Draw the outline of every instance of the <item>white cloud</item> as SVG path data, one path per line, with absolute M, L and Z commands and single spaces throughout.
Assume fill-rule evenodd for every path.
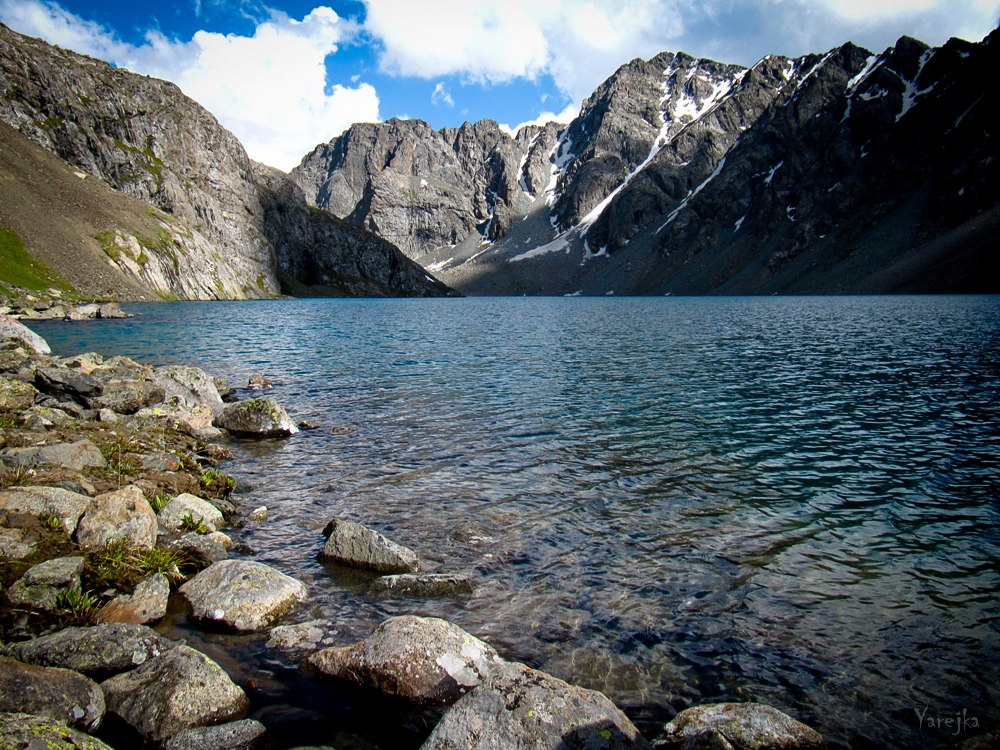
M 450 107 L 454 107 L 455 103 L 451 93 L 443 82 L 438 82 L 435 87 L 431 95 L 431 99 L 432 103 L 437 105 L 444 104 Z
M 558 113 L 547 111 L 541 113 L 534 119 L 522 122 L 515 126 L 511 126 L 507 124 L 500 124 L 500 128 L 513 137 L 522 128 L 529 125 L 544 125 L 550 122 L 556 122 L 562 124 L 570 123 L 579 113 L 579 106 L 575 104 L 570 104 Z
M 379 99 L 373 86 L 363 83 L 350 87 L 336 85 L 327 89 L 325 60 L 341 42 L 356 33 L 356 28 L 327 7 L 318 7 L 299 21 L 275 11 L 268 20 L 258 24 L 252 37 L 197 31 L 190 41 L 170 39 L 157 32 L 149 32 L 143 45 L 127 45 L 106 29 L 71 14 L 54 3 L 37 0 L 0 0 L 0 18 L 19 31 L 43 37 L 54 43 L 109 60 L 119 66 L 172 81 L 211 112 L 239 138 L 253 159 L 287 170 L 318 143 L 327 141 L 357 121 L 378 121 Z

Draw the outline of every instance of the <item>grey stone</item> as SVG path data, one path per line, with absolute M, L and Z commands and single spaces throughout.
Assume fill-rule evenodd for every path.
M 6 449 L 3 454 L 6 462 L 16 466 L 56 465 L 79 471 L 90 467 L 103 468 L 107 463 L 99 448 L 89 440 L 83 439 L 72 443 L 63 443 L 51 445 Z
M 99 740 L 77 730 L 72 729 L 61 722 L 25 713 L 0 713 L 0 747 L 12 750 L 115 750 Z
M 153 382 L 165 390 L 165 397 L 176 397 L 187 407 L 205 407 L 215 416 L 222 412 L 223 404 L 213 377 L 200 368 L 180 365 L 173 365 L 157 368 L 152 375 Z
M 102 384 L 98 379 L 79 370 L 56 366 L 41 367 L 36 370 L 34 384 L 38 390 L 60 400 L 71 400 L 88 407 L 89 400 L 101 395 L 103 388 Z
M 179 589 L 192 605 L 194 618 L 221 624 L 236 631 L 256 631 L 268 627 L 306 597 L 306 586 L 299 581 L 259 562 L 236 560 L 226 560 L 215 563 L 199 573 Z
M 167 530 L 173 532 L 178 532 L 186 530 L 184 518 L 190 517 L 194 521 L 203 523 L 210 532 L 215 531 L 224 524 L 223 514 L 209 502 L 188 493 L 182 493 L 166 504 L 157 515 L 160 524 Z
M 494 668 L 486 679 L 449 709 L 422 746 L 422 750 L 507 750 L 514 747 L 529 750 L 615 750 L 628 748 L 645 749 L 650 746 L 625 715 L 603 694 L 568 684 L 545 673 L 514 663 L 505 663 Z
M 665 726 L 656 746 L 660 748 L 674 748 L 688 750 L 766 750 L 780 747 L 784 750 L 821 750 L 826 747 L 823 737 L 813 729 L 770 706 L 753 703 L 722 703 L 697 706 L 684 710 Z
M 115 413 L 127 415 L 134 414 L 144 408 L 156 405 L 163 402 L 166 396 L 166 392 L 162 385 L 146 380 L 113 379 L 103 381 L 103 390 L 100 396 L 90 400 L 88 404 L 93 409 L 110 409 Z
M 55 611 L 58 607 L 58 600 L 61 593 L 74 589 L 80 590 L 84 558 L 77 556 L 71 556 L 44 561 L 28 569 L 7 591 L 7 597 L 12 604 L 43 611 Z
M 101 684 L 105 694 L 108 712 L 117 715 L 150 741 L 162 743 L 185 729 L 228 721 L 240 717 L 248 705 L 247 697 L 219 665 L 200 652 L 182 645 L 151 659 L 134 670 L 109 679 Z
M 17 528 L 10 529 L 0 527 L 0 559 L 13 560 L 21 560 L 32 554 L 36 547 L 37 540 L 23 529 Z
M 192 728 L 181 732 L 171 738 L 166 744 L 164 750 L 255 750 L 263 746 L 266 732 L 264 725 L 254 719 L 246 719 L 214 726 Z
M 306 662 L 307 668 L 314 673 L 353 683 L 391 697 L 400 698 L 418 705 L 445 705 L 453 702 L 484 679 L 502 661 L 492 647 L 453 624 L 437 618 L 409 616 L 392 617 L 380 624 L 368 638 L 349 646 L 324 649 L 311 655 Z
M 18 660 L 44 666 L 63 667 L 97 679 L 101 679 L 133 669 L 158 655 L 176 647 L 177 643 L 163 637 L 145 625 L 115 623 L 83 627 L 71 627 L 26 641 L 13 643 L 8 646 L 7 655 Z
M 26 515 L 41 518 L 47 516 L 58 517 L 66 534 L 71 535 L 75 532 L 80 518 L 93 504 L 93 500 L 88 496 L 57 487 L 28 486 L 30 487 L 12 487 L 0 491 L 0 523 L 11 526 L 11 518 L 20 515 Z
M 316 646 L 324 637 L 323 620 L 313 620 L 307 622 L 288 625 L 278 626 L 271 629 L 268 635 L 267 646 L 270 648 L 290 650 Z
M 413 573 L 419 569 L 419 559 L 415 552 L 388 539 L 374 530 L 354 522 L 341 520 L 334 520 L 327 526 L 328 538 L 318 557 L 322 560 L 349 566 L 363 568 L 385 573 Z
M 265 506 L 259 506 L 250 512 L 247 517 L 247 521 L 258 522 L 263 522 L 267 520 L 268 516 L 268 508 Z
M 136 587 L 132 595 L 119 595 L 101 609 L 97 616 L 98 621 L 104 623 L 123 623 L 146 624 L 162 619 L 166 615 L 170 593 L 170 583 L 162 573 L 156 573 L 144 579 Z
M 203 569 L 217 562 L 228 559 L 228 550 L 216 539 L 212 538 L 212 534 L 204 535 L 190 532 L 168 542 L 168 546 L 178 550 L 184 554 L 196 568 Z
M 33 405 L 37 390 L 30 384 L 17 379 L 5 378 L 0 378 L 0 411 L 20 411 L 30 409 Z
M 23 343 L 36 353 L 43 354 L 51 354 L 51 349 L 43 338 L 14 318 L 5 314 L 0 316 L 0 339 L 15 339 Z
M 43 667 L 25 663 L 0 655 L 0 712 L 22 711 L 38 716 L 57 720 L 82 731 L 92 732 L 100 726 L 105 712 L 104 695 L 97 684 L 83 675 L 66 669 Z
M 99 495 L 94 499 L 94 503 L 81 518 L 75 536 L 80 547 L 85 550 L 99 549 L 117 541 L 126 541 L 130 546 L 150 549 L 155 546 L 158 533 L 157 517 L 140 489 L 133 484 L 121 489 Z
M 468 574 L 448 573 L 433 574 L 425 573 L 423 574 L 400 574 L 377 577 L 371 584 L 370 591 L 374 594 L 400 594 L 421 597 L 436 597 L 470 595 L 473 590 L 472 579 Z
M 276 437 L 289 436 L 299 432 L 298 428 L 281 405 L 271 398 L 264 397 L 226 404 L 214 425 L 237 435 L 257 437 Z

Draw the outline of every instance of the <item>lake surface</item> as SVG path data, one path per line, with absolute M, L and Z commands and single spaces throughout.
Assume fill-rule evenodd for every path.
M 276 381 L 275 395 L 295 417 L 324 425 L 283 441 L 237 444 L 237 459 L 224 468 L 238 478 L 245 503 L 270 507 L 268 523 L 236 532 L 264 560 L 307 582 L 313 602 L 300 616 L 328 619 L 336 643 L 352 642 L 390 614 L 416 613 L 446 617 L 493 644 L 501 654 L 610 695 L 650 737 L 677 710 L 700 702 L 751 699 L 773 704 L 821 730 L 837 747 L 933 747 L 998 727 L 1000 700 L 1000 297 L 839 297 L 835 298 L 635 298 L 271 301 L 130 306 L 134 320 L 32 324 L 60 354 L 91 350 L 149 361 L 197 364 L 241 384 L 255 371 Z M 318 687 L 263 647 L 261 637 L 198 636 L 226 668 L 259 682 L 254 708 L 284 746 L 324 740 L 339 747 L 418 747 L 432 720 L 377 711 L 356 696 Z M 465 600 L 373 599 L 365 591 L 372 577 L 317 563 L 322 528 L 333 516 L 364 522 L 421 553 L 431 570 L 472 572 L 477 591 Z

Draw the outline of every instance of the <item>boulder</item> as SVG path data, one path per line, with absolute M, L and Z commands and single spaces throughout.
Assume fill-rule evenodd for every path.
M 56 720 L 83 731 L 95 731 L 100 725 L 105 713 L 104 694 L 95 682 L 76 672 L 60 668 L 43 667 L 22 662 L 8 657 L 0 656 L 0 712 L 20 711 Z
M 12 604 L 43 611 L 55 611 L 58 607 L 58 600 L 61 593 L 74 589 L 80 590 L 84 558 L 79 556 L 50 559 L 28 569 L 7 591 L 7 597 Z
M 214 422 L 215 426 L 222 428 L 235 435 L 258 437 L 282 437 L 298 433 L 298 428 L 281 405 L 271 398 L 255 398 L 226 405 Z
M 256 750 L 263 746 L 266 730 L 263 724 L 253 719 L 245 719 L 238 721 L 214 726 L 198 727 L 182 731 L 170 739 L 166 744 L 164 750 Z
M 266 644 L 268 648 L 291 650 L 309 647 L 313 648 L 324 638 L 323 621 L 319 620 L 313 620 L 307 622 L 274 627 L 269 633 Z
M 166 639 L 145 625 L 115 623 L 83 627 L 71 627 L 26 641 L 10 644 L 7 648 L 7 655 L 21 661 L 47 666 L 64 667 L 97 679 L 101 679 L 133 669 L 177 646 L 176 642 Z
M 538 750 L 610 750 L 630 748 L 650 748 L 648 744 L 628 718 L 603 694 L 568 684 L 547 674 L 516 663 L 505 663 L 495 667 L 487 678 L 447 710 L 420 750 L 507 750 L 511 748 Z
M 56 465 L 79 471 L 89 467 L 101 468 L 108 464 L 98 447 L 89 440 L 83 439 L 72 443 L 63 443 L 51 445 L 6 449 L 3 454 L 4 460 L 14 466 Z
M 273 383 L 267 378 L 259 374 L 251 374 L 248 379 L 248 383 L 247 388 L 250 390 L 261 390 L 273 388 Z
M 221 430 L 212 426 L 214 415 L 211 409 L 204 405 L 189 405 L 177 396 L 168 396 L 163 403 L 141 409 L 136 415 L 140 417 L 160 421 L 168 425 L 170 429 L 175 429 L 202 440 L 214 440 L 223 434 Z
M 191 602 L 194 619 L 218 623 L 236 631 L 256 631 L 268 627 L 306 597 L 306 586 L 299 581 L 259 562 L 239 560 L 224 560 L 211 565 L 181 587 L 180 592 Z
M 415 552 L 388 539 L 374 530 L 354 522 L 339 520 L 334 520 L 327 526 L 328 538 L 319 556 L 319 560 L 333 562 L 343 565 L 368 569 L 384 573 L 412 573 L 418 571 L 419 561 Z
M 58 366 L 47 366 L 36 369 L 34 383 L 38 390 L 51 396 L 60 401 L 71 400 L 87 407 L 90 400 L 100 396 L 103 390 L 103 385 L 98 379 L 79 370 Z
M 349 646 L 324 649 L 313 654 L 306 661 L 306 668 L 315 673 L 351 683 L 420 705 L 446 705 L 455 701 L 479 683 L 502 661 L 492 647 L 453 624 L 438 618 L 402 616 L 391 618 L 380 624 L 368 638 Z
M 151 742 L 160 743 L 189 728 L 228 721 L 241 716 L 248 706 L 247 697 L 219 665 L 203 654 L 185 645 L 181 645 L 148 661 L 134 670 L 114 677 L 100 684 L 105 694 L 108 712 L 117 715 Z
M 0 378 L 0 411 L 20 411 L 29 409 L 33 406 L 35 397 L 38 392 L 31 384 L 16 379 Z
M 166 396 L 165 389 L 159 384 L 145 380 L 123 379 L 112 379 L 104 382 L 101 395 L 91 399 L 88 404 L 91 408 L 98 409 L 107 408 L 119 414 L 134 414 L 144 408 L 156 405 L 163 402 Z
M 472 594 L 473 589 L 471 576 L 467 574 L 453 573 L 425 574 L 402 574 L 383 576 L 375 579 L 370 586 L 370 592 L 374 594 L 398 594 L 423 597 L 456 596 Z
M 37 538 L 23 529 L 17 528 L 6 528 L 0 527 L 0 560 L 21 560 L 31 555 L 36 550 Z
M 826 747 L 823 736 L 811 728 L 770 706 L 753 703 L 722 703 L 697 706 L 682 711 L 666 726 L 656 744 L 657 748 L 674 748 L 688 750 L 767 750 L 771 748 L 786 750 L 821 750 Z
M 177 397 L 181 403 L 189 407 L 206 407 L 215 417 L 222 412 L 223 402 L 213 377 L 199 368 L 180 365 L 157 367 L 152 374 L 153 382 L 162 387 L 167 397 Z
M 157 517 L 140 489 L 133 484 L 121 489 L 99 495 L 94 499 L 94 504 L 81 518 L 76 531 L 76 541 L 83 550 L 99 549 L 113 542 L 124 540 L 131 546 L 150 549 L 155 546 L 158 532 Z
M 124 623 L 145 624 L 157 621 L 165 616 L 167 610 L 170 592 L 169 582 L 163 574 L 157 573 L 142 580 L 131 595 L 120 595 L 103 607 L 97 615 L 98 621 L 104 623 Z
M 71 535 L 75 532 L 80 518 L 91 506 L 94 501 L 88 496 L 57 487 L 32 487 L 14 487 L 0 490 L 0 524 L 11 526 L 15 517 L 21 515 L 37 518 L 56 516 L 67 534 Z
M 265 506 L 259 506 L 251 511 L 247 516 L 247 520 L 253 522 L 265 522 L 268 518 L 268 508 Z
M 214 563 L 228 559 L 228 551 L 217 539 L 213 538 L 214 534 L 204 535 L 190 532 L 168 542 L 168 546 L 184 553 L 195 567 L 199 569 L 206 568 Z
M 189 518 L 194 521 L 203 523 L 210 532 L 216 531 L 218 527 L 224 524 L 223 514 L 209 502 L 188 493 L 182 493 L 166 504 L 157 515 L 160 524 L 167 530 L 174 533 L 189 530 L 185 525 L 185 518 Z
M 99 304 L 96 317 L 100 319 L 113 319 L 128 318 L 133 316 L 121 310 L 119 302 L 109 302 Z
M 57 721 L 24 713 L 0 713 L 0 748 L 15 750 L 114 750 L 110 746 L 99 740 Z
M 43 338 L 15 319 L 7 315 L 0 315 L 0 339 L 15 339 L 22 342 L 35 352 L 41 354 L 51 354 L 51 349 Z
M 89 352 L 58 359 L 60 364 L 67 367 L 78 369 L 86 374 L 93 374 L 95 370 L 104 364 L 104 359 L 100 354 Z

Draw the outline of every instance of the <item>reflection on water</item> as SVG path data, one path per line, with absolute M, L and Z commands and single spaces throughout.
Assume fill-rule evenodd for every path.
M 609 694 L 649 733 L 681 707 L 712 700 L 760 700 L 786 709 L 844 747 L 928 747 L 956 738 L 920 724 L 916 711 L 946 718 L 966 710 L 983 730 L 997 726 L 1000 511 L 1000 299 L 901 297 L 897 298 L 517 299 L 191 303 L 139 307 L 136 320 L 35 327 L 62 352 L 92 349 L 150 360 L 198 363 L 238 382 L 259 370 L 278 384 L 274 395 L 296 416 L 326 426 L 282 442 L 243 443 L 232 466 L 249 504 L 269 506 L 271 521 L 242 533 L 259 557 L 308 582 L 314 603 L 307 615 L 328 619 L 341 643 L 361 637 L 386 616 L 411 612 L 445 617 L 488 640 L 503 654 Z M 333 516 L 365 522 L 420 552 L 431 569 L 473 571 L 477 593 L 465 600 L 375 600 L 364 593 L 368 579 L 319 565 L 322 526 Z M 401 734 L 375 741 L 417 745 L 426 728 L 401 718 Z M 302 680 L 260 647 L 258 656 L 289 685 Z

